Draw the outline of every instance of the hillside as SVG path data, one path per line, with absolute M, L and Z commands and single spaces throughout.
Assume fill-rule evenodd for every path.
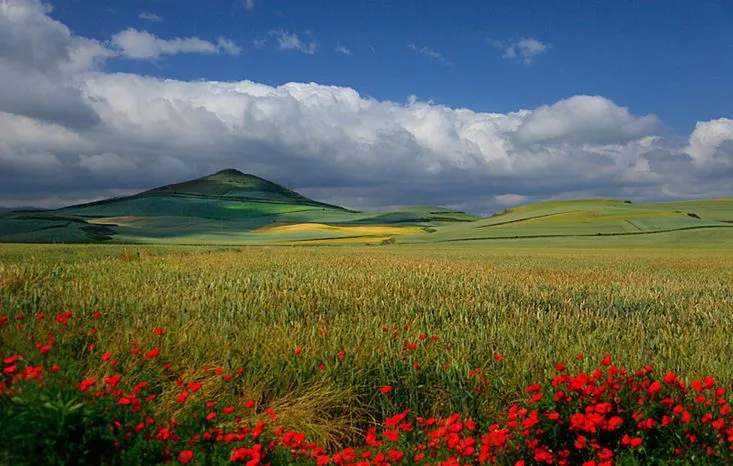
M 673 203 L 639 204 L 613 199 L 592 199 L 548 201 L 511 208 L 487 218 L 477 217 L 445 208 L 429 206 L 417 206 L 382 212 L 360 212 L 313 200 L 287 188 L 259 177 L 228 169 L 201 178 L 155 188 L 129 197 L 116 198 L 49 211 L 8 213 L 0 218 L 0 242 L 127 243 L 184 244 L 321 244 L 398 242 L 407 244 L 444 243 L 480 244 L 484 242 L 571 240 L 594 239 L 596 247 L 612 238 L 617 241 L 668 242 L 661 234 L 675 234 L 673 241 L 681 244 L 733 242 L 733 199 L 699 200 Z
M 314 200 L 270 181 L 232 169 L 227 169 L 201 178 L 155 188 L 129 197 L 116 198 L 42 212 L 9 214 L 0 220 L 0 242 L 101 242 L 196 244 L 235 244 L 280 241 L 341 240 L 380 241 L 392 236 L 422 234 L 423 229 L 445 223 L 472 221 L 478 218 L 463 213 L 436 207 L 417 207 L 377 213 L 359 212 Z
M 635 204 L 628 201 L 612 199 L 587 199 L 540 202 L 508 209 L 493 216 L 460 226 L 445 226 L 425 240 L 431 242 L 456 242 L 522 239 L 579 238 L 597 237 L 604 238 L 659 234 L 666 232 L 691 232 L 682 236 L 694 238 L 701 231 L 717 230 L 716 235 L 733 241 L 733 198 L 650 204 Z

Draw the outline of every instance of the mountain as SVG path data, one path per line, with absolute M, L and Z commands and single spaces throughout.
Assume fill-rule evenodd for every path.
M 208 176 L 152 189 L 130 196 L 110 199 L 67 207 L 51 211 L 11 214 L 0 219 L 0 242 L 94 242 L 105 241 L 135 243 L 245 243 L 271 240 L 275 237 L 292 241 L 328 239 L 332 240 L 357 237 L 381 240 L 393 235 L 419 233 L 436 223 L 470 221 L 477 218 L 463 213 L 436 207 L 419 207 L 387 212 L 369 213 L 355 211 L 311 199 L 287 188 L 262 178 L 233 169 L 226 169 Z

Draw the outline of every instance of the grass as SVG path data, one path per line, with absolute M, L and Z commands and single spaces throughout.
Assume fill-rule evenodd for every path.
M 168 358 L 191 370 L 203 366 L 245 369 L 240 395 L 282 407 L 284 417 L 325 442 L 343 441 L 343 436 L 405 407 L 423 415 L 445 415 L 459 411 L 487 423 L 529 383 L 548 377 L 554 362 L 574 360 L 579 351 L 594 357 L 610 352 L 623 366 L 640 367 L 648 363 L 663 371 L 670 370 L 694 376 L 713 373 L 727 388 L 733 388 L 733 369 L 727 360 L 733 349 L 728 329 L 733 325 L 733 302 L 729 284 L 733 282 L 732 253 L 723 251 L 620 250 L 520 248 L 501 249 L 452 247 L 426 249 L 399 245 L 386 248 L 318 248 L 285 247 L 225 249 L 170 247 L 64 246 L 0 246 L 0 302 L 4 313 L 12 315 L 41 311 L 51 314 L 68 310 L 85 315 L 101 309 L 106 314 L 97 327 L 108 351 L 121 355 L 134 337 L 148 344 L 146 336 L 154 326 L 166 328 L 165 347 Z M 343 409 L 326 413 L 306 407 L 315 392 L 338 400 Z M 475 394 L 467 374 L 478 366 L 492 382 L 490 389 Z M 438 343 L 425 343 L 412 350 L 401 349 L 422 334 L 439 336 Z M 373 397 L 376 388 L 389 384 L 397 387 L 394 398 Z M 505 354 L 503 364 L 492 364 L 494 354 Z M 292 358 L 295 347 L 303 349 L 298 359 Z M 344 362 L 335 356 L 344 349 Z

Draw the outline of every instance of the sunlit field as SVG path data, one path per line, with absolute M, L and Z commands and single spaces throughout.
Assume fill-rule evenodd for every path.
M 682 426 L 660 425 L 666 409 L 671 417 L 688 383 L 713 375 L 714 389 L 733 389 L 733 340 L 729 334 L 733 323 L 733 252 L 686 250 L 451 247 L 433 248 L 398 246 L 190 248 L 174 247 L 8 245 L 0 247 L 0 351 L 6 368 L 0 387 L 2 438 L 17 437 L 15 445 L 0 461 L 55 461 L 59 451 L 38 444 L 41 430 L 57 432 L 92 463 L 144 455 L 147 461 L 183 460 L 211 464 L 231 460 L 236 449 L 262 444 L 260 462 L 344 463 L 343 450 L 352 448 L 367 463 L 383 452 L 385 462 L 436 463 L 454 457 L 462 462 L 545 463 L 535 450 L 546 447 L 554 462 L 603 461 L 603 448 L 632 465 L 673 458 L 693 462 L 730 460 L 731 422 L 725 391 L 711 408 L 700 404 L 695 434 L 707 443 L 691 442 Z M 626 423 L 607 432 L 572 430 L 568 408 L 583 410 L 600 392 L 561 411 L 551 380 L 558 375 L 603 372 L 594 379 L 601 385 L 623 367 L 639 378 L 616 387 L 612 414 Z M 543 427 L 509 429 L 498 444 L 481 436 L 505 427 L 512 405 L 537 410 Z M 432 426 L 417 423 L 416 418 L 459 422 L 456 436 L 475 438 L 476 446 L 457 449 L 443 436 L 430 445 Z M 652 379 L 676 373 L 675 383 L 662 383 L 674 401 L 648 395 Z M 394 441 L 383 439 L 384 421 L 409 409 Z M 282 435 L 299 432 L 313 445 L 290 448 Z M 240 426 L 263 420 L 267 443 Z M 636 425 L 638 408 L 658 425 L 647 429 Z M 58 414 L 77 405 L 86 414 Z M 581 432 L 590 446 L 573 446 Z M 70 419 L 85 425 L 69 434 Z M 486 441 L 491 454 L 478 458 Z M 711 430 L 710 423 L 720 418 L 723 426 Z M 222 440 L 227 431 L 243 435 Z M 243 452 L 241 460 L 256 458 Z

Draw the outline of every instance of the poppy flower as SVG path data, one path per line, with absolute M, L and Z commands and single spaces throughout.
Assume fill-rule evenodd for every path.
M 154 349 L 150 351 L 146 354 L 146 358 L 149 359 L 155 359 L 159 354 L 159 350 L 158 348 L 154 348 Z
M 386 394 L 391 392 L 393 388 L 392 386 L 386 385 L 382 387 L 381 387 L 380 391 L 382 394 Z
M 159 336 L 163 335 L 164 331 L 162 328 L 156 327 L 154 330 L 154 334 Z
M 194 455 L 194 453 L 190 450 L 184 450 L 179 453 L 178 458 L 181 463 L 185 464 L 189 462 L 193 459 Z

